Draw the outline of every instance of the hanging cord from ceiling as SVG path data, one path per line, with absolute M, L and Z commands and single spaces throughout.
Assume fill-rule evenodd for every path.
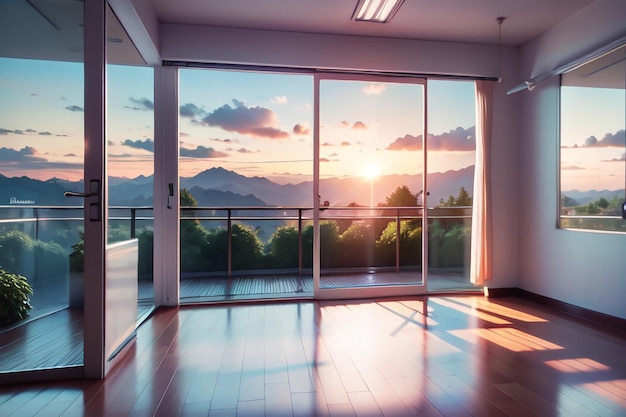
M 502 82 L 502 24 L 506 18 L 504 17 L 498 17 L 496 20 L 498 24 L 498 78 L 498 82 Z

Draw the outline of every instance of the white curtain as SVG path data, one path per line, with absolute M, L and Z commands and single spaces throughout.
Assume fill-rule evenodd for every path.
M 476 143 L 476 158 L 473 195 L 473 209 L 471 239 L 470 281 L 477 285 L 483 285 L 492 278 L 492 234 L 491 211 L 491 152 L 492 130 L 493 96 L 495 81 L 482 81 L 476 81 L 476 125 L 475 129 Z

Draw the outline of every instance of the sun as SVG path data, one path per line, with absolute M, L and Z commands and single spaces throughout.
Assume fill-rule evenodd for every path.
M 378 165 L 374 163 L 370 163 L 365 167 L 363 172 L 363 176 L 369 179 L 373 179 L 377 177 L 378 177 L 380 171 Z

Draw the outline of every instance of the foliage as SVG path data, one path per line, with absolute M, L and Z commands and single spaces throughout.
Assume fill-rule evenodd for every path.
M 461 187 L 458 194 L 456 198 L 452 195 L 445 201 L 441 198 L 440 201 L 439 207 L 465 207 L 472 206 L 473 203 L 472 198 L 464 187 Z
M 180 206 L 183 207 L 197 207 L 198 203 L 194 196 L 186 189 L 184 188 L 180 190 Z
M 69 254 L 70 272 L 84 272 L 84 252 L 85 248 L 84 239 L 84 233 L 79 233 L 80 241 L 72 245 L 71 247 L 73 251 Z
M 362 222 L 354 222 L 345 232 L 341 234 L 338 244 L 338 266 L 363 266 L 372 265 L 374 255 L 376 238 L 373 227 L 366 223 Z
M 0 266 L 17 274 L 37 279 L 38 274 L 44 272 L 48 275 L 60 277 L 67 273 L 67 264 L 66 251 L 58 244 L 54 242 L 45 242 L 37 240 L 33 240 L 28 234 L 18 230 L 11 230 L 0 234 Z
M 422 228 L 419 220 L 402 220 L 400 223 L 400 265 L 417 265 L 421 264 Z M 381 234 L 376 243 L 376 244 L 379 265 L 395 265 L 397 226 L 397 222 L 390 222 Z
M 400 186 L 387 197 L 385 202 L 382 206 L 391 207 L 414 207 L 418 205 L 418 200 L 417 195 L 412 194 L 408 187 L 409 186 Z
M 2 250 L 0 254 L 0 266 L 8 270 L 15 271 L 19 271 L 21 266 L 21 262 L 25 254 L 33 250 L 34 244 L 29 235 L 21 231 L 16 230 L 12 230 L 0 235 L 0 246 Z
M 4 327 L 15 323 L 25 318 L 31 309 L 29 298 L 33 293 L 32 288 L 25 277 L 20 275 L 14 274 L 0 268 L 0 327 Z
M 290 226 L 283 226 L 277 228 L 270 239 L 269 248 L 269 255 L 272 260 L 272 265 L 277 268 L 294 268 L 298 267 L 298 252 L 299 248 L 298 235 L 298 231 L 296 227 Z

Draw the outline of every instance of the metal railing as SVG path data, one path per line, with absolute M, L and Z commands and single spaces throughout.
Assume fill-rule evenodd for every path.
M 303 273 L 304 248 L 303 235 L 305 222 L 312 222 L 314 211 L 312 207 L 194 207 L 180 207 L 180 221 L 220 221 L 224 223 L 227 233 L 227 275 L 231 276 L 233 272 L 233 224 L 260 221 L 280 221 L 282 225 L 292 221 L 297 225 L 298 241 L 298 275 Z M 423 219 L 423 208 L 419 207 L 320 207 L 320 220 L 328 221 L 370 222 L 376 220 L 395 221 L 395 270 L 399 271 L 401 266 L 400 255 L 401 221 Z M 44 222 L 71 221 L 82 221 L 83 207 L 79 206 L 0 206 L 0 224 L 34 223 L 34 238 L 39 239 L 40 224 Z M 142 213 L 152 211 L 154 207 L 144 206 L 139 207 L 111 206 L 109 210 L 110 216 L 108 220 L 128 222 L 131 238 L 137 237 L 137 222 L 142 221 L 153 221 L 155 217 Z M 429 220 L 448 221 L 466 221 L 471 218 L 471 207 L 437 207 L 428 209 Z

